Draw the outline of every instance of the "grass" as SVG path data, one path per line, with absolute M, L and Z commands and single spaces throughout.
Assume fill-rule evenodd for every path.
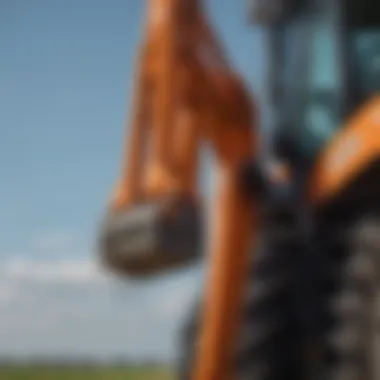
M 0 379 L 3 380 L 84 380 L 167 380 L 174 380 L 174 377 L 170 370 L 171 369 L 157 367 L 145 368 L 77 368 L 53 367 L 30 366 L 11 366 L 0 368 Z

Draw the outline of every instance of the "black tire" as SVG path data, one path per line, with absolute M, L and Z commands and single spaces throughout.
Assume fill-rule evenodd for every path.
M 295 287 L 297 287 L 295 270 L 297 261 L 301 252 L 294 238 L 286 239 L 281 238 L 279 244 L 271 235 L 271 240 L 264 239 L 253 260 L 251 274 L 244 310 L 244 320 L 239 339 L 236 355 L 236 372 L 233 377 L 237 380 L 296 380 L 303 379 L 302 354 L 302 334 L 296 317 L 295 306 Z M 186 323 L 181 336 L 181 355 L 179 370 L 179 380 L 190 380 L 190 371 L 192 367 L 197 338 L 201 305 L 199 301 Z
M 335 276 L 335 285 L 326 305 L 326 310 L 330 315 L 331 324 L 325 329 L 323 342 L 324 347 L 325 373 L 323 379 L 332 380 L 380 380 L 380 309 L 379 305 L 380 293 L 380 217 L 362 219 L 344 234 L 341 253 L 330 260 L 328 271 L 333 279 Z

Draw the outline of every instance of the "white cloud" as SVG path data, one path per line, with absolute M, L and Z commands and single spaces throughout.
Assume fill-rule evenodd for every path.
M 95 262 L 87 260 L 53 261 L 33 261 L 19 258 L 10 260 L 4 265 L 4 269 L 0 273 L 2 272 L 5 278 L 18 281 L 27 281 L 51 283 L 64 282 L 73 282 L 78 283 L 99 281 L 104 280 L 105 276 Z
M 92 260 L 43 260 L 35 261 L 23 258 L 16 258 L 0 264 L 0 354 L 23 355 L 82 355 L 98 357 L 116 356 L 169 358 L 175 354 L 178 328 L 195 294 L 198 270 L 181 275 L 173 275 L 167 278 L 151 281 L 147 283 L 116 279 L 105 273 Z
M 178 330 L 197 292 L 197 286 L 200 282 L 202 274 L 198 267 L 181 273 L 149 281 L 133 281 L 129 279 L 120 279 L 104 271 L 98 264 L 95 256 L 84 239 L 67 229 L 47 229 L 39 230 L 30 236 L 28 255 L 3 256 L 0 260 L 0 355 L 28 356 L 33 355 L 55 355 L 85 356 L 104 359 L 111 357 L 146 358 L 169 359 L 176 355 L 177 349 Z

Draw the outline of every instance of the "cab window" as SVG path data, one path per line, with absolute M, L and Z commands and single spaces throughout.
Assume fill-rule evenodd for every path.
M 339 50 L 336 41 L 336 34 L 332 23 L 324 20 L 316 20 L 308 24 L 309 34 L 308 68 L 305 69 L 305 81 L 304 98 L 301 111 L 300 111 L 303 116 L 303 123 L 304 127 L 301 126 L 300 138 L 302 141 L 302 147 L 306 153 L 313 155 L 332 137 L 339 126 L 339 106 L 338 102 L 340 89 Z

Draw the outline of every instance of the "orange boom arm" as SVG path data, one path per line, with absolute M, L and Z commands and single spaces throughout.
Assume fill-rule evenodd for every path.
M 230 160 L 234 156 L 239 159 L 252 159 L 252 105 L 242 82 L 231 70 L 218 43 L 200 9 L 199 1 L 179 0 L 149 0 L 146 34 L 142 45 L 136 78 L 135 101 L 122 177 L 112 204 L 113 209 L 123 209 L 127 204 L 183 192 L 195 195 L 196 183 L 197 152 L 202 139 L 207 139 L 213 146 L 218 157 Z
M 162 226 L 156 221 L 173 222 L 165 225 L 171 238 L 177 234 L 185 236 L 197 223 L 184 225 L 184 230 L 177 230 L 184 204 L 196 210 L 198 197 L 196 180 L 200 143 L 208 142 L 216 154 L 218 175 L 217 198 L 212 239 L 201 348 L 194 375 L 197 380 L 220 380 L 230 378 L 233 347 L 240 316 L 240 309 L 248 264 L 248 254 L 254 230 L 254 215 L 253 202 L 243 191 L 241 174 L 243 165 L 253 160 L 255 152 L 254 120 L 255 110 L 242 80 L 232 71 L 201 7 L 200 0 L 149 0 L 146 32 L 140 53 L 136 77 L 135 100 L 121 179 L 111 202 L 106 231 L 103 237 L 103 256 L 108 265 L 126 274 L 155 273 L 157 268 L 164 269 L 179 265 L 190 253 L 183 254 L 177 253 L 186 251 L 185 242 L 177 244 L 175 254 L 169 252 L 175 244 L 159 235 Z M 154 244 L 146 237 L 137 244 L 135 231 L 132 240 L 125 230 L 137 220 L 141 221 L 144 213 L 140 209 L 152 204 L 165 204 L 154 218 L 154 227 L 148 230 L 157 238 Z M 135 220 L 123 223 L 124 229 L 118 229 L 114 226 L 133 213 Z M 123 244 L 117 245 L 115 235 L 124 238 Z M 194 246 L 193 257 L 197 256 L 200 248 Z M 110 218 L 118 219 L 111 228 Z

